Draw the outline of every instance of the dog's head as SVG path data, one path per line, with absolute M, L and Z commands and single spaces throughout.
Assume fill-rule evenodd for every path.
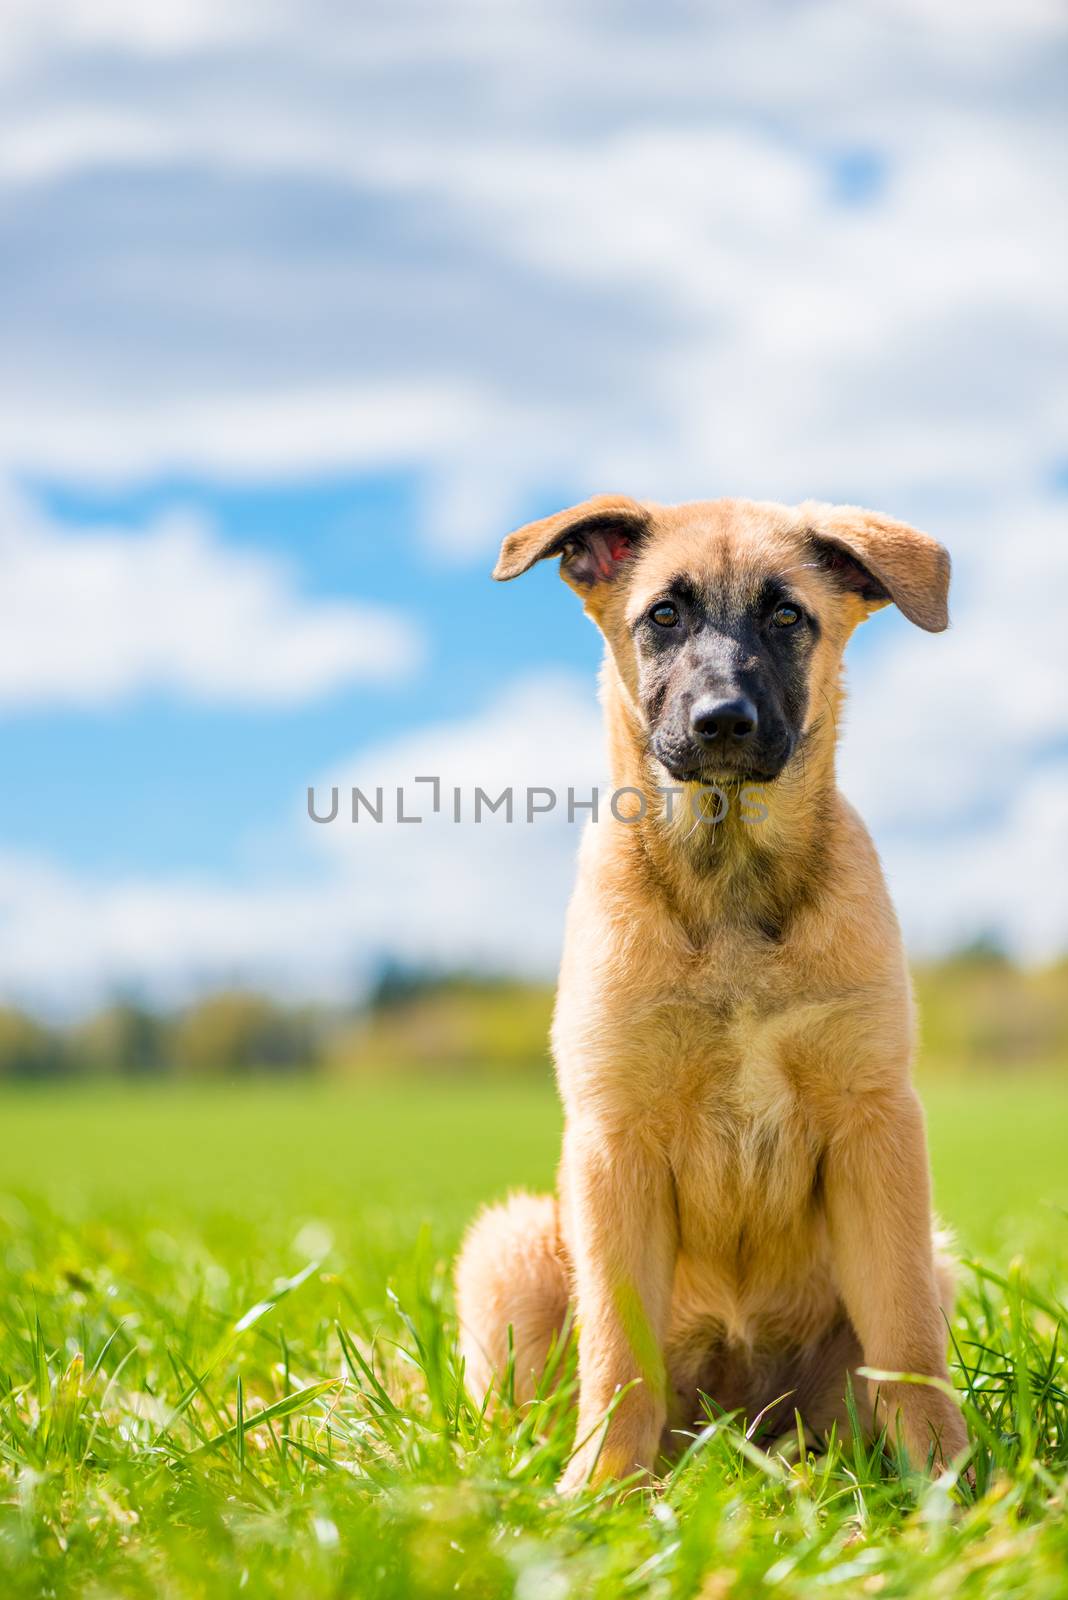
M 742 778 L 765 782 L 777 778 L 836 699 L 842 651 L 853 628 L 873 610 L 892 602 L 919 627 L 938 632 L 948 625 L 949 556 L 940 543 L 904 524 L 859 508 L 810 503 L 794 508 L 731 499 L 667 507 L 602 495 L 519 530 L 505 539 L 493 577 L 513 579 L 544 558 L 561 556 L 561 573 L 603 633 L 654 756 L 676 781 Z

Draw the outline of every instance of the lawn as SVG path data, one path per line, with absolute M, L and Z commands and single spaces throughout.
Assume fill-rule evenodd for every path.
M 541 1083 L 456 1081 L 352 1088 L 317 1085 L 4 1093 L 0 1204 L 0 1594 L 486 1597 L 818 1595 L 1065 1597 L 1068 1592 L 1068 1422 L 1057 1311 L 1068 1241 L 1068 1084 L 1036 1074 L 1010 1079 L 932 1076 L 925 1085 L 939 1209 L 984 1274 L 966 1273 L 956 1334 L 975 1447 L 976 1486 L 928 1485 L 851 1440 L 798 1464 L 761 1452 L 729 1418 L 714 1421 L 661 1489 L 559 1502 L 551 1484 L 569 1448 L 569 1381 L 526 1412 L 481 1417 L 464 1401 L 453 1362 L 448 1263 L 465 1220 L 478 1203 L 515 1185 L 551 1183 L 560 1123 L 553 1096 Z

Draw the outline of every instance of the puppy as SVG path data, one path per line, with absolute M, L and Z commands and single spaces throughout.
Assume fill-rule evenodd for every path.
M 606 639 L 602 694 L 619 819 L 605 817 L 586 828 L 569 916 L 551 1041 L 566 1119 L 557 1197 L 519 1195 L 479 1216 L 466 1237 L 456 1275 L 462 1347 L 471 1388 L 486 1393 L 514 1351 L 516 1396 L 529 1399 L 571 1304 L 578 1337 L 578 1444 L 562 1483 L 564 1490 L 649 1469 L 701 1415 L 700 1395 L 775 1430 L 793 1425 L 795 1409 L 816 1436 L 845 1423 L 848 1387 L 869 1429 L 887 1426 L 917 1467 L 947 1462 L 967 1445 L 961 1414 L 943 1386 L 859 1378 L 858 1366 L 947 1381 L 946 1350 L 953 1273 L 933 1242 L 924 1119 L 909 1079 L 914 1032 L 909 981 L 898 926 L 871 838 L 835 783 L 844 645 L 868 613 L 891 602 L 920 629 L 946 628 L 949 555 L 935 540 L 895 520 L 853 507 L 775 505 L 729 500 L 666 507 L 605 495 L 518 530 L 504 541 L 494 577 L 511 580 L 550 556 Z

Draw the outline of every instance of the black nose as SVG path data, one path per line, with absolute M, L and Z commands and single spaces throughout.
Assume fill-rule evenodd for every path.
M 755 705 L 746 697 L 739 696 L 731 699 L 719 700 L 707 698 L 696 701 L 691 710 L 691 727 L 698 738 L 707 744 L 717 740 L 725 742 L 732 740 L 740 742 L 750 738 L 756 732 L 758 717 Z

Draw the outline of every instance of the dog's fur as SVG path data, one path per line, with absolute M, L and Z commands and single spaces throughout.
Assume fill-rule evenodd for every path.
M 835 784 L 843 648 L 857 623 L 889 600 L 922 629 L 946 627 L 949 558 L 937 542 L 898 522 L 857 508 L 722 501 L 662 508 L 608 495 L 519 530 L 505 541 L 494 576 L 507 580 L 552 554 L 607 641 L 602 685 L 613 780 L 642 820 L 588 826 L 569 915 L 552 1039 L 566 1122 L 558 1198 L 521 1195 L 480 1215 L 467 1235 L 456 1275 L 462 1345 L 471 1389 L 485 1394 L 514 1352 L 516 1395 L 528 1399 L 572 1304 L 579 1345 L 578 1443 L 563 1488 L 652 1468 L 701 1415 L 700 1393 L 777 1431 L 799 1414 L 815 1435 L 845 1421 L 849 1379 L 859 1366 L 944 1380 L 953 1272 L 933 1244 L 924 1121 L 909 1080 L 913 1030 L 909 983 L 898 927 L 870 836 Z M 851 1379 L 866 1425 L 888 1425 L 916 1465 L 950 1460 L 967 1442 L 959 1410 L 941 1385 Z M 702 694 L 744 694 L 759 710 L 760 736 L 752 746 L 710 755 L 688 726 Z M 713 825 L 692 804 L 696 781 L 717 782 L 728 797 L 728 813 Z M 683 615 L 669 638 L 650 615 L 668 596 Z M 673 777 L 682 791 L 666 816 Z

